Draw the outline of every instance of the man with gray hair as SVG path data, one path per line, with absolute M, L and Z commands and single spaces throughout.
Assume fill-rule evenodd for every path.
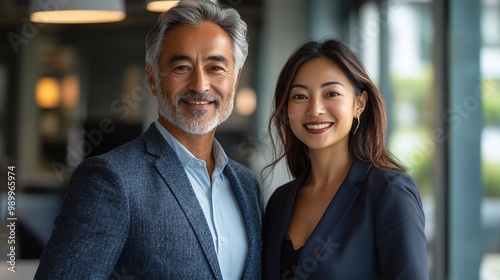
M 157 23 L 148 34 L 146 41 L 146 69 L 152 93 L 158 98 L 159 117 L 140 138 L 103 155 L 87 159 L 74 172 L 53 234 L 43 253 L 35 279 L 189 279 L 261 279 L 261 229 L 263 204 L 258 181 L 249 169 L 228 158 L 214 136 L 216 127 L 227 119 L 233 108 L 234 97 L 242 68 L 248 52 L 246 25 L 234 9 L 225 9 L 209 1 L 186 0 L 160 16 Z

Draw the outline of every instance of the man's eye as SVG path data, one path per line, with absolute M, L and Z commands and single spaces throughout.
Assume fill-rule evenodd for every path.
M 176 71 L 188 71 L 189 69 L 189 67 L 188 66 L 180 65 L 182 66 L 177 66 L 173 69 Z
M 224 69 L 222 67 L 218 66 L 214 66 L 210 67 L 210 70 L 215 71 L 221 71 Z

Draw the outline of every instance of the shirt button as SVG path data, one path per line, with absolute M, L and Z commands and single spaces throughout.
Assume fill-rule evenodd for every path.
M 223 244 L 224 242 L 224 237 L 221 237 L 220 240 Z

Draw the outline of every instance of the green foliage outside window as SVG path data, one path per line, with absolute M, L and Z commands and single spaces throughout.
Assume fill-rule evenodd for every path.
M 393 105 L 394 112 L 398 111 L 398 106 L 401 106 L 410 104 L 416 114 L 410 124 L 406 123 L 399 123 L 395 113 L 393 122 L 395 125 L 393 131 L 395 135 L 400 134 L 412 135 L 412 137 L 418 137 L 417 142 L 426 143 L 421 145 L 416 144 L 415 151 L 409 155 L 395 155 L 407 165 L 411 174 L 416 181 L 423 195 L 432 195 L 434 191 L 433 173 L 434 153 L 436 144 L 432 136 L 435 125 L 434 115 L 435 109 L 435 100 L 431 94 L 440 94 L 434 92 L 432 70 L 429 66 L 420 76 L 414 77 L 399 77 L 396 75 L 392 75 L 392 85 L 394 94 Z M 482 97 L 482 105 L 485 127 L 496 127 L 500 130 L 500 80 L 485 79 L 481 83 Z M 484 188 L 486 196 L 493 197 L 500 197 L 500 163 L 496 162 L 487 161 L 483 159 L 482 166 Z M 392 140 L 399 139 L 393 135 Z

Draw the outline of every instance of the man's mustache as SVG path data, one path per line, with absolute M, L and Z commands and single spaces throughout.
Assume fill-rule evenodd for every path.
M 177 95 L 176 100 L 177 103 L 181 102 L 198 101 L 206 101 L 211 103 L 215 103 L 216 107 L 220 104 L 221 100 L 220 96 L 214 93 L 210 92 L 201 93 L 194 91 L 191 91 L 187 92 L 183 92 Z

